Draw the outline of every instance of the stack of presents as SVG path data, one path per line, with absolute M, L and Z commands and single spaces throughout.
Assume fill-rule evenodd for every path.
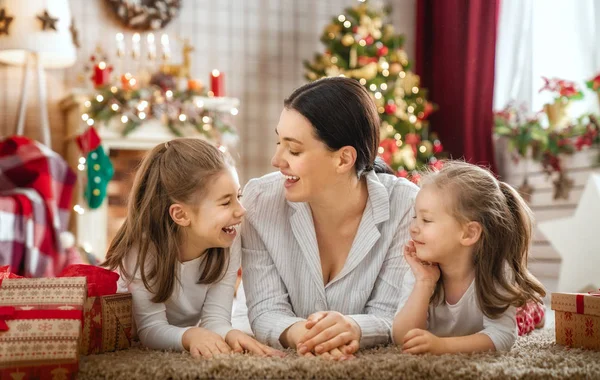
M 66 268 L 59 277 L 49 278 L 22 278 L 9 272 L 8 267 L 0 267 L 0 363 L 1 379 L 35 378 L 44 379 L 64 379 L 75 378 L 78 371 L 80 355 L 89 355 L 125 349 L 131 346 L 134 330 L 132 316 L 131 293 L 116 293 L 119 274 L 97 267 L 88 265 L 73 265 Z

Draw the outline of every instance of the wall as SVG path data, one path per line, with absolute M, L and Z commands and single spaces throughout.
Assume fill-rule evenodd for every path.
M 181 14 L 165 30 L 171 36 L 172 62 L 179 62 L 181 58 L 174 36 L 189 37 L 195 49 L 192 60 L 192 74 L 206 84 L 210 70 L 217 68 L 225 73 L 225 82 L 228 95 L 240 98 L 242 107 L 235 121 L 241 135 L 239 167 L 243 181 L 261 175 L 271 170 L 270 157 L 275 140 L 274 129 L 277 123 L 283 99 L 295 88 L 304 83 L 302 62 L 323 49 L 319 37 L 324 26 L 347 6 L 356 4 L 356 0 L 184 0 Z M 75 87 L 90 86 L 83 70 L 98 43 L 103 46 L 114 64 L 114 37 L 117 32 L 124 32 L 126 42 L 131 41 L 131 32 L 121 28 L 102 0 L 71 0 L 71 8 L 82 46 L 78 51 L 78 63 L 68 70 L 48 70 L 47 75 L 50 118 L 53 148 L 60 153 L 64 153 L 64 120 L 57 103 Z M 0 137 L 13 133 L 15 124 L 22 78 L 21 69 L 0 65 Z M 406 34 L 406 48 L 410 58 L 414 56 L 415 0 L 395 0 L 391 19 L 399 32 Z M 39 121 L 36 90 L 32 82 L 27 110 L 26 134 L 36 138 Z M 123 62 L 125 67 L 131 67 L 132 62 Z

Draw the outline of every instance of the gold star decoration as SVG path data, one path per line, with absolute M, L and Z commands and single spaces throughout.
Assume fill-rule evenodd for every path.
M 69 31 L 70 30 L 72 37 L 73 44 L 74 44 L 76 48 L 80 48 L 80 44 L 78 35 L 78 31 L 75 25 L 74 20 L 73 18 L 71 24 Z
M 560 172 L 559 176 L 557 180 L 553 181 L 554 187 L 554 200 L 561 199 L 568 200 L 570 192 L 574 184 L 574 181 L 566 176 L 563 172 Z
M 53 29 L 51 30 L 57 31 L 56 24 L 57 21 L 58 23 L 58 18 L 54 18 L 50 16 L 47 10 L 45 10 L 43 15 L 42 16 L 38 15 L 37 17 L 42 23 L 42 30 L 48 30 Z
M 8 35 L 9 33 L 8 29 L 10 25 L 10 24 L 13 20 L 13 17 L 10 17 L 6 15 L 6 11 L 3 7 L 3 9 L 0 9 L 0 35 L 4 34 Z

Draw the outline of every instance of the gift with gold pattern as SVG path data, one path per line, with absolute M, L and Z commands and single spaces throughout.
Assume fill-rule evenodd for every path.
M 87 265 L 71 265 L 64 270 L 60 276 L 83 276 L 87 278 L 88 286 L 88 296 L 84 308 L 84 318 L 82 338 L 79 352 L 83 355 L 96 354 L 130 348 L 132 338 L 132 298 L 130 293 L 116 294 L 118 274 L 103 268 Z
M 552 293 L 551 306 L 555 313 L 556 342 L 559 344 L 572 347 L 600 350 L 600 291 L 587 294 L 581 293 Z
M 81 335 L 83 308 L 87 294 L 86 279 L 81 277 L 61 278 L 7 278 L 0 278 L 0 367 L 2 379 L 24 378 L 59 379 L 76 378 L 79 362 L 79 346 Z

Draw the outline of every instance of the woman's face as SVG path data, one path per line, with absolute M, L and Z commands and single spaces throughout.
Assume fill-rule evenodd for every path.
M 316 138 L 314 127 L 303 115 L 294 110 L 284 108 L 280 116 L 280 121 L 276 128 L 277 138 L 277 147 L 271 162 L 287 180 L 284 182 L 286 199 L 293 202 L 311 202 L 325 188 L 336 181 L 337 173 L 335 168 L 336 160 L 336 154 L 328 149 L 327 145 Z

